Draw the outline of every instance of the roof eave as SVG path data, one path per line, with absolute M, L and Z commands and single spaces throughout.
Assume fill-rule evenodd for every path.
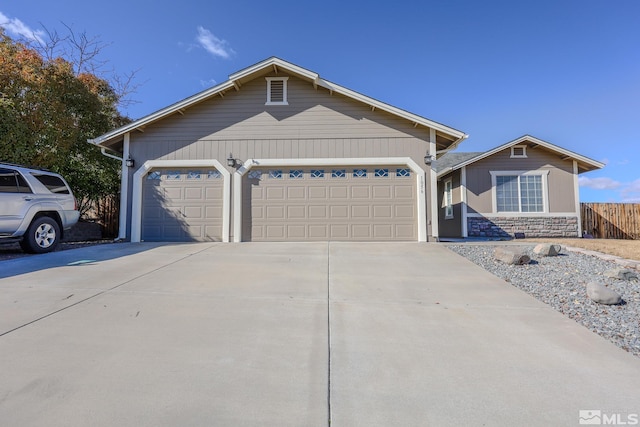
M 110 132 L 93 139 L 89 139 L 88 142 L 97 145 L 102 145 L 112 140 L 118 140 L 125 134 L 134 130 L 143 128 L 149 124 L 194 105 L 222 92 L 229 89 L 234 88 L 234 81 L 227 81 L 171 105 L 148 115 L 129 124 L 121 127 Z
M 564 155 L 568 159 L 576 160 L 580 163 L 588 166 L 583 168 L 585 172 L 603 168 L 605 164 L 557 146 L 529 135 L 525 135 L 523 136 L 492 149 L 466 161 L 454 166 L 451 170 L 456 170 L 488 157 L 510 147 L 527 141 L 535 143 L 548 149 Z
M 151 114 L 96 138 L 87 140 L 92 144 L 101 146 L 120 141 L 126 133 L 143 128 L 149 124 L 194 105 L 231 88 L 238 89 L 242 80 L 269 67 L 276 67 L 311 81 L 315 87 L 319 86 L 327 89 L 331 92 L 338 93 L 410 121 L 416 126 L 419 125 L 434 129 L 456 140 L 446 149 L 452 149 L 469 136 L 463 132 L 458 130 L 390 105 L 323 79 L 316 73 L 275 57 L 272 57 L 230 75 L 227 81 L 155 112 Z

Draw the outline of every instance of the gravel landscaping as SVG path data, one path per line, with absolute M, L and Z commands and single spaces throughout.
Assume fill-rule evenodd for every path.
M 595 256 L 569 251 L 562 249 L 560 256 L 550 257 L 542 257 L 533 253 L 534 245 L 522 245 L 526 252 L 531 258 L 531 263 L 524 265 L 508 265 L 496 260 L 494 256 L 495 244 L 468 244 L 447 244 L 448 248 L 545 303 L 634 355 L 640 357 L 640 283 L 637 279 L 628 281 L 605 277 L 604 273 L 610 269 L 621 267 L 614 262 L 605 260 Z M 590 282 L 601 282 L 622 296 L 623 302 L 617 305 L 602 305 L 591 300 L 587 295 L 586 286 Z

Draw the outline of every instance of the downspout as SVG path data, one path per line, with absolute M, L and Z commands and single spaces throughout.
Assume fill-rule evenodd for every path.
M 123 149 L 123 157 L 119 157 L 113 154 L 107 152 L 108 148 L 104 147 L 100 147 L 102 155 L 117 160 L 121 162 L 121 187 L 119 219 L 119 229 L 116 241 L 125 240 L 127 231 L 127 216 L 128 194 L 128 187 L 129 173 L 128 168 L 126 165 L 125 158 L 129 158 L 129 148 L 130 134 L 126 133 L 124 136 Z M 96 140 L 90 140 L 87 142 L 97 145 Z
M 118 160 L 121 162 L 125 161 L 124 160 L 123 158 L 117 156 L 106 152 L 107 148 L 103 147 L 101 147 L 101 154 L 105 156 L 113 159 Z

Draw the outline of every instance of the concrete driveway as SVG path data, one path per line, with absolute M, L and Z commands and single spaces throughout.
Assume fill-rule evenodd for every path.
M 247 243 L 237 244 L 126 244 L 106 245 L 0 262 L 0 339 L 0 419 L 5 426 L 324 426 L 579 425 L 579 410 L 599 410 L 608 420 L 627 421 L 640 412 L 640 359 L 634 357 L 438 244 L 398 243 Z

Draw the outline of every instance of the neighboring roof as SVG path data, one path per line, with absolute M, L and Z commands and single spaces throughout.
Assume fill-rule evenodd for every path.
M 578 173 L 590 171 L 597 169 L 603 168 L 605 164 L 560 147 L 529 135 L 525 135 L 521 137 L 486 152 L 478 153 L 447 153 L 442 158 L 438 160 L 437 173 L 438 179 L 448 173 L 488 157 L 513 146 L 526 144 L 532 147 L 541 147 L 549 151 L 555 152 L 564 160 L 572 159 L 578 161 Z M 442 159 L 446 159 L 446 164 L 440 163 Z M 470 154 L 469 158 L 463 155 Z M 452 155 L 451 160 L 446 158 Z M 453 155 L 461 155 L 457 158 Z
M 445 149 L 453 149 L 468 136 L 463 132 L 374 99 L 323 79 L 316 73 L 275 57 L 272 57 L 230 75 L 229 80 L 155 112 L 124 126 L 87 141 L 93 144 L 104 146 L 109 146 L 123 139 L 125 134 L 137 129 L 142 129 L 146 126 L 176 113 L 183 113 L 185 109 L 218 95 L 223 95 L 226 90 L 241 90 L 241 86 L 248 81 L 252 80 L 265 71 L 272 69 L 277 71 L 281 69 L 298 77 L 311 82 L 316 88 L 321 87 L 366 104 L 375 109 L 379 109 L 413 122 L 415 126 L 421 125 L 435 130 L 449 141 Z
M 432 169 L 438 173 L 441 171 L 449 170 L 457 165 L 480 155 L 484 152 L 448 152 L 438 159 L 432 163 Z

